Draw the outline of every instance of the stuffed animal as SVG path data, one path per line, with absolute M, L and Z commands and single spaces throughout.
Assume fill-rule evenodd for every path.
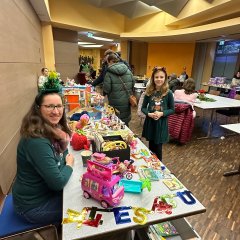
M 87 114 L 83 114 L 80 118 L 76 126 L 76 129 L 83 129 L 83 127 L 84 127 L 88 124 L 89 120 L 89 116 Z
M 83 150 L 81 149 L 89 150 L 90 146 L 90 142 L 88 140 L 86 136 L 80 133 L 75 132 L 72 136 L 71 143 L 73 149 L 76 150 Z
M 66 85 L 69 86 L 74 86 L 75 85 L 75 81 L 76 80 L 72 79 L 67 78 Z

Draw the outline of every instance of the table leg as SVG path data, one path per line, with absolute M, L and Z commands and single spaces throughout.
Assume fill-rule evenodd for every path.
M 227 172 L 224 173 L 223 176 L 227 176 L 238 175 L 239 174 L 240 176 L 240 165 L 239 163 L 239 168 L 236 170 L 231 171 Z
M 211 137 L 212 129 L 213 120 L 214 110 L 216 109 L 211 109 L 211 114 L 209 123 L 208 128 L 207 136 L 203 137 L 196 138 L 199 139 L 206 139 Z

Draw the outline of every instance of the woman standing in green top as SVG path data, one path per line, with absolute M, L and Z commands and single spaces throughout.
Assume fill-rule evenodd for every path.
M 30 109 L 23 119 L 20 132 L 21 138 L 17 150 L 17 173 L 12 192 L 13 196 L 15 211 L 29 222 L 41 224 L 57 224 L 61 222 L 62 216 L 62 191 L 71 176 L 74 159 L 72 155 L 68 154 L 67 147 L 71 132 L 67 124 L 64 108 L 61 96 L 55 92 L 45 92 L 36 96 L 35 100 Z
M 155 67 L 152 73 L 149 85 L 147 86 L 141 110 L 146 116 L 143 128 L 142 136 L 146 138 L 149 142 L 149 149 L 156 154 L 158 158 L 162 161 L 162 144 L 168 141 L 168 125 L 167 116 L 174 113 L 174 100 L 172 92 L 169 90 L 166 69 L 162 67 Z

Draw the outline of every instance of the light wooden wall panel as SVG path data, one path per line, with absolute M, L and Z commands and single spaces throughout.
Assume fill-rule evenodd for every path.
M 37 17 L 34 13 L 32 8 L 29 4 L 27 0 L 1 0 L 0 17 L 0 25 L 1 33 L 0 47 L 1 51 L 0 58 L 0 62 L 12 62 L 16 63 L 21 62 L 40 62 L 41 60 L 42 48 L 40 47 L 41 37 L 41 28 L 35 26 L 40 24 L 40 23 Z
M 1 75 L 0 84 L 0 89 L 3 91 L 0 95 L 0 107 L 1 113 L 0 123 L 2 127 L 1 131 L 0 146 L 0 153 L 5 148 L 9 141 L 11 137 L 20 126 L 23 117 L 29 108 L 34 98 L 37 93 L 37 76 L 34 72 L 37 64 L 25 63 L 0 63 L 0 71 Z M 40 66 L 38 66 L 38 72 Z
M 133 65 L 134 65 L 134 75 L 142 75 L 142 76 L 146 74 L 147 64 L 148 47 L 148 43 L 144 42 L 131 41 L 130 60 L 130 64 Z
M 60 73 L 61 75 L 61 79 L 65 82 L 67 78 L 67 77 L 72 78 L 74 78 L 78 72 L 79 68 L 79 61 L 78 63 L 79 52 L 77 43 L 68 42 L 62 41 L 54 41 L 55 59 L 56 67 L 56 71 Z
M 30 107 L 37 92 L 37 79 L 41 68 L 44 67 L 43 54 L 41 24 L 28 0 L 1 0 L 0 15 L 0 92 L 0 110 L 1 114 L 0 121 L 1 128 L 0 149 L 0 193 L 6 194 L 11 185 L 16 172 L 16 150 L 19 137 L 19 131 L 22 119 Z
M 4 194 L 8 193 L 9 189 L 9 188 L 12 184 L 14 177 L 15 179 L 16 167 L 17 169 L 16 162 L 16 152 L 15 150 L 19 140 L 19 132 L 18 129 L 14 135 L 13 135 L 11 140 L 4 150 L 3 151 L 1 155 L 1 171 L 4 170 L 4 172 L 1 172 L 0 176 L 1 188 L 1 189 L 3 193 Z M 14 148 L 14 152 L 13 150 Z

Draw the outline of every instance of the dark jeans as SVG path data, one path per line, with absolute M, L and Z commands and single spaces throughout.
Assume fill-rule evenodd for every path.
M 159 160 L 162 161 L 162 143 L 156 144 L 155 145 L 154 141 L 149 141 L 149 149 L 154 153 L 155 153 Z
M 45 203 L 38 207 L 28 210 L 24 212 L 18 212 L 18 214 L 22 216 L 25 220 L 31 223 L 44 224 L 53 224 L 57 226 L 62 222 L 62 191 L 61 194 L 56 195 L 51 198 Z

